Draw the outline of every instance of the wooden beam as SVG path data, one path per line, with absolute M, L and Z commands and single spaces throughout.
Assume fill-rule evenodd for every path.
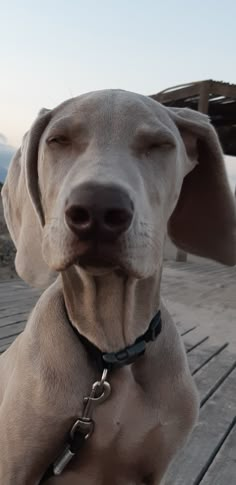
M 213 81 L 211 83 L 211 94 L 228 97 L 236 99 L 236 85 L 234 84 L 230 84 Z
M 236 84 L 231 84 L 209 80 L 205 80 L 207 81 L 202 81 L 193 83 L 187 86 L 182 87 L 178 88 L 178 87 L 171 88 L 150 96 L 152 98 L 160 102 L 164 103 L 173 102 L 179 100 L 183 100 L 190 97 L 198 96 L 201 89 L 205 90 L 208 84 L 209 90 L 209 94 L 217 96 L 222 96 L 231 98 L 236 99 Z
M 195 83 L 191 85 L 183 88 L 177 89 L 175 89 L 171 91 L 165 92 L 166 91 L 162 92 L 149 96 L 159 102 L 164 103 L 170 102 L 182 99 L 188 97 L 190 97 L 198 95 L 199 91 L 199 86 L 200 88 L 201 83 Z

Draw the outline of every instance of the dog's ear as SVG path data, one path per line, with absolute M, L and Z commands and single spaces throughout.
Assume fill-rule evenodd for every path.
M 192 159 L 196 159 L 197 165 L 184 179 L 179 199 L 168 224 L 168 232 L 173 242 L 179 247 L 187 252 L 215 260 L 228 265 L 236 265 L 236 204 L 228 182 L 222 150 L 216 133 L 207 116 L 195 111 L 184 108 L 177 109 L 169 109 L 169 113 L 176 124 L 183 140 L 188 157 Z
M 41 136 L 51 117 L 51 112 L 48 110 L 41 110 L 37 118 L 29 132 L 24 136 L 21 148 L 15 154 L 10 164 L 6 180 L 3 187 L 2 192 L 4 214 L 9 231 L 16 248 L 16 255 L 15 262 L 16 270 L 20 277 L 33 286 L 46 287 L 52 279 L 53 275 L 43 259 L 41 250 L 42 236 L 42 227 L 44 224 L 44 217 L 40 200 L 40 195 L 38 187 L 38 149 Z

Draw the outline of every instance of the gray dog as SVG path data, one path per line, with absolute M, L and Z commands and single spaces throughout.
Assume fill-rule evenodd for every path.
M 162 483 L 171 460 L 185 442 L 196 421 L 198 413 L 198 397 L 188 366 L 184 349 L 175 326 L 159 298 L 164 244 L 167 231 L 176 245 L 190 252 L 231 265 L 236 263 L 236 223 L 235 204 L 227 180 L 222 152 L 215 132 L 206 116 L 187 109 L 168 109 L 150 98 L 125 91 L 107 90 L 83 95 L 65 102 L 53 110 L 42 110 L 12 161 L 3 190 L 3 198 L 6 221 L 17 250 L 16 267 L 19 275 L 30 284 L 48 286 L 30 315 L 26 328 L 0 359 L 0 485 L 35 485 L 43 482 L 52 485 L 158 485 Z

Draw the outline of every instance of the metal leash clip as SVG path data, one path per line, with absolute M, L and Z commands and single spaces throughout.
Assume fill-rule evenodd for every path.
M 77 453 L 94 431 L 94 422 L 92 418 L 93 411 L 95 407 L 105 401 L 109 396 L 111 391 L 111 387 L 109 383 L 106 379 L 107 378 L 108 370 L 104 368 L 101 379 L 93 384 L 91 392 L 89 396 L 84 398 L 84 408 L 82 417 L 78 418 L 72 427 L 70 433 L 69 441 L 62 453 L 54 463 L 53 470 L 54 475 L 60 475 L 68 464 Z

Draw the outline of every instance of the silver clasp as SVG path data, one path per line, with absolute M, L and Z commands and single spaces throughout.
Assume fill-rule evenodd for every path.
M 95 407 L 105 401 L 109 396 L 111 391 L 111 387 L 109 383 L 106 379 L 107 378 L 108 370 L 104 369 L 102 376 L 100 381 L 97 381 L 93 384 L 91 392 L 89 396 L 84 398 L 84 406 L 83 413 L 82 417 L 78 418 L 72 427 L 70 433 L 70 437 L 71 443 L 66 446 L 62 453 L 59 457 L 54 463 L 53 468 L 54 475 L 60 475 L 64 469 L 72 459 L 75 456 L 76 452 L 71 450 L 71 444 L 75 437 L 76 433 L 80 432 L 84 437 L 84 442 L 90 437 L 94 430 L 94 422 L 92 418 L 93 411 Z

